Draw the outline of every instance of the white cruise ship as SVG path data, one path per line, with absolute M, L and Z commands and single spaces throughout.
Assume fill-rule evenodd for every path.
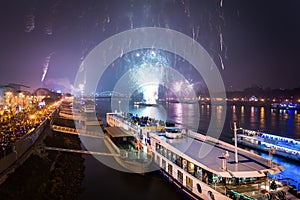
M 160 133 L 166 129 L 161 125 L 155 124 L 155 120 L 151 120 L 151 124 L 147 124 L 142 126 L 139 125 L 138 117 L 131 118 L 127 115 L 119 113 L 107 113 L 106 118 L 108 126 L 120 127 L 126 130 L 136 130 L 136 138 L 149 148 L 154 162 L 158 165 L 163 175 L 172 183 L 192 199 L 226 200 L 227 199 L 255 199 L 259 200 L 270 199 L 285 199 L 286 189 L 281 183 L 271 179 L 268 175 L 274 175 L 284 170 L 283 166 L 270 161 L 260 156 L 237 147 L 235 152 L 235 146 L 205 135 L 184 129 L 175 132 L 180 133 L 180 137 L 166 137 L 166 135 Z M 200 148 L 209 149 L 205 157 L 201 157 Z

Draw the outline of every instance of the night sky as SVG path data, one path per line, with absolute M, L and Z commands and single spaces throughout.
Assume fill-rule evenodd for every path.
M 57 0 L 49 1 L 27 0 L 17 1 L 13 0 L 1 1 L 0 5 L 0 58 L 1 62 L 0 75 L 0 84 L 4 85 L 13 82 L 30 86 L 34 89 L 41 87 L 48 87 L 70 93 L 78 69 L 82 60 L 100 42 L 117 33 L 134 28 L 143 27 L 163 27 L 173 29 L 186 34 L 198 41 L 207 51 L 215 61 L 223 78 L 226 90 L 241 90 L 254 84 L 265 87 L 278 88 L 295 88 L 300 87 L 300 0 L 280 0 L 253 0 L 249 1 L 233 0 L 121 0 Z

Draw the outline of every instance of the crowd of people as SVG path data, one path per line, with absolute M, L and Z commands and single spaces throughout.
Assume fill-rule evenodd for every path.
M 128 114 L 129 117 L 132 121 L 132 123 L 142 126 L 165 126 L 165 122 L 164 122 L 161 120 L 156 120 L 153 118 L 151 118 L 147 116 L 140 116 L 142 117 L 135 116 L 131 113 Z
M 32 107 L 32 108 L 24 110 L 13 112 L 5 110 L 0 117 L 1 126 L 0 124 L 0 158 L 4 157 L 13 151 L 14 145 L 18 140 L 22 139 L 25 135 L 30 133 L 36 129 L 44 120 L 48 118 L 50 114 L 50 110 L 45 107 L 40 108 L 38 107 Z

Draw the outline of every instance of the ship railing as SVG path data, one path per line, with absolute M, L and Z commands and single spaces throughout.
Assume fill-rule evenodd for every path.
M 229 194 L 233 194 L 239 196 L 243 196 L 250 199 L 264 199 L 266 195 L 264 193 L 268 194 L 272 194 L 272 196 L 284 196 L 281 191 L 286 191 L 286 187 L 281 184 L 280 182 L 276 182 L 277 186 L 277 189 L 275 190 L 270 189 L 270 182 L 275 179 L 272 179 L 268 177 L 268 178 L 254 182 L 248 183 L 241 183 L 233 185 L 226 185 L 220 184 L 222 185 L 216 185 L 215 188 L 210 184 L 208 185 L 217 191 L 226 195 Z
M 237 193 L 241 196 L 247 197 L 247 199 L 254 199 L 251 197 L 256 196 L 256 197 L 260 196 L 260 190 L 258 189 L 260 185 L 261 184 L 255 183 L 257 184 L 249 184 L 231 185 L 227 185 L 222 183 L 212 182 L 208 182 L 210 183 L 206 183 L 209 187 L 220 193 L 224 195 L 227 195 Z M 246 194 L 249 193 L 248 195 Z

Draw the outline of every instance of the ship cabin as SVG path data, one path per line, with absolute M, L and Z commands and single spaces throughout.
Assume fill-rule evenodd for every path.
M 170 138 L 170 139 L 173 138 L 181 138 L 183 137 L 183 133 L 182 128 L 178 127 L 166 127 L 165 130 L 165 137 Z

